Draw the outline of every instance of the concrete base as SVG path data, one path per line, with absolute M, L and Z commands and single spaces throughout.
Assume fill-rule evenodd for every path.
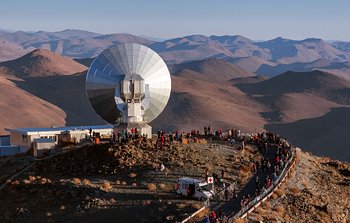
M 146 135 L 148 139 L 149 138 L 152 138 L 152 127 L 149 125 L 145 123 L 127 123 L 129 124 L 124 123 L 122 124 L 120 124 L 113 129 L 115 135 L 116 135 L 119 133 L 117 132 L 122 133 L 123 129 L 125 129 L 130 133 L 132 128 L 137 128 L 138 133 L 142 136 L 142 135 Z

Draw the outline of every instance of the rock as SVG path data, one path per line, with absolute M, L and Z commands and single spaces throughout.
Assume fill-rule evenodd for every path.
M 175 215 L 168 215 L 170 216 L 166 216 L 166 220 L 169 221 L 173 221 L 175 219 Z

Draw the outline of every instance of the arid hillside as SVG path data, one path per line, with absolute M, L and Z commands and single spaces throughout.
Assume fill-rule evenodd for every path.
M 14 75 L 20 77 L 36 77 L 45 76 L 64 75 L 68 75 L 85 71 L 87 67 L 67 57 L 64 57 L 56 53 L 54 53 L 48 50 L 37 49 L 17 59 L 0 63 L 0 70 L 10 75 Z
M 13 77 L 7 77 L 0 74 L 0 109 L 1 113 L 0 120 L 1 126 L 0 130 L 0 134 L 5 134 L 4 128 L 21 127 L 29 126 L 46 127 L 54 125 L 54 126 L 58 126 L 65 125 L 65 121 L 66 115 L 64 111 L 55 105 L 38 97 L 28 92 L 17 87 L 13 82 L 24 82 L 20 79 L 13 79 Z
M 185 72 L 178 72 L 186 69 L 197 72 L 203 74 L 202 76 L 198 77 L 199 80 L 218 81 L 225 81 L 236 78 L 252 77 L 256 75 L 243 69 L 231 63 L 225 61 L 221 59 L 207 59 L 205 60 L 195 61 L 171 66 L 172 73 L 176 76 L 181 76 L 185 77 Z
M 350 222 L 350 167 L 349 163 L 345 163 L 327 158 L 314 156 L 308 153 L 303 152 L 299 152 L 297 162 L 295 167 L 292 171 L 286 182 L 276 192 L 272 197 L 261 206 L 256 209 L 249 217 L 249 221 L 268 222 L 328 222 L 334 222 L 345 223 Z

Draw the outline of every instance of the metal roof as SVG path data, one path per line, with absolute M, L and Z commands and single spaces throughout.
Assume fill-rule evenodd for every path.
M 43 128 L 19 128 L 11 129 L 7 128 L 4 130 L 11 132 L 15 132 L 21 134 L 27 134 L 33 132 L 61 132 L 65 131 L 84 130 L 88 130 L 91 128 L 93 131 L 103 129 L 111 129 L 114 127 L 111 125 L 95 125 L 93 126 L 73 126 L 61 127 Z

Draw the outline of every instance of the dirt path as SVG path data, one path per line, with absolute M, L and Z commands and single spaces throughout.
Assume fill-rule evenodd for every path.
M 230 217 L 235 215 L 240 209 L 240 203 L 242 199 L 243 196 L 247 197 L 249 193 L 253 198 L 256 187 L 256 183 L 255 180 L 257 176 L 259 177 L 260 181 L 260 182 L 264 182 L 265 177 L 266 178 L 267 174 L 265 171 L 264 173 L 261 169 L 253 175 L 245 186 L 238 191 L 237 196 L 236 198 L 232 198 L 227 202 L 220 202 L 218 205 L 217 203 L 212 206 L 211 209 L 220 212 L 220 209 Z M 263 153 L 264 158 L 270 159 L 268 160 L 272 163 L 273 163 L 274 155 L 275 155 L 275 151 L 270 144 L 267 153 Z

